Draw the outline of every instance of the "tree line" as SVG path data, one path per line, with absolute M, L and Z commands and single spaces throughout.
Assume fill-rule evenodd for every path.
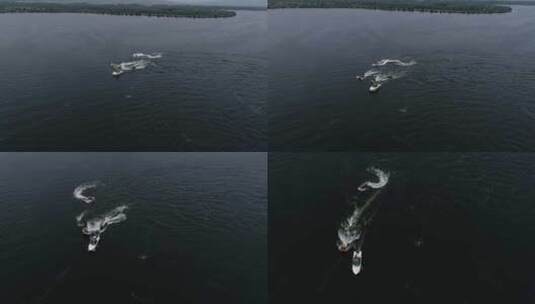
M 44 3 L 10 2 L 0 2 L 0 13 L 76 13 L 99 14 L 115 15 L 134 16 L 176 17 L 205 18 L 233 17 L 237 14 L 233 11 L 218 8 L 171 5 L 151 5 L 129 4 L 98 4 L 76 3 Z
M 400 1 L 392 0 L 299 0 L 269 0 L 269 9 L 284 8 L 356 8 L 380 10 L 405 11 L 414 11 L 436 13 L 451 13 L 482 14 L 505 13 L 512 11 L 511 7 L 496 3 L 471 1 L 453 0 L 438 1 L 426 0 L 423 1 L 413 0 Z

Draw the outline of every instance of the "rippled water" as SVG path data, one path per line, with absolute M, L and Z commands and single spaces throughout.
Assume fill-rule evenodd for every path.
M 511 14 L 483 15 L 436 14 L 394 12 L 348 9 L 300 9 L 274 10 L 269 12 L 269 53 L 270 147 L 274 150 L 361 150 L 384 151 L 500 151 L 533 150 L 535 126 L 533 97 L 535 93 L 535 41 L 530 38 L 535 30 L 535 8 L 516 6 Z M 386 82 L 377 94 L 368 93 L 369 81 L 356 81 L 355 76 L 364 74 L 377 60 L 388 59 L 414 60 L 418 63 L 407 69 L 404 77 Z
M 535 162 L 534 155 L 518 154 L 421 154 L 310 153 L 294 154 L 272 153 L 270 157 L 269 172 L 269 261 L 270 299 L 275 303 L 523 303 L 534 302 L 535 275 L 534 206 Z M 371 165 L 391 173 L 388 181 L 373 200 L 375 210 L 362 247 L 363 267 L 356 277 L 351 270 L 351 252 L 341 253 L 337 247 L 339 225 L 354 211 L 353 201 L 363 205 L 371 196 L 356 189 L 362 182 L 375 178 L 367 170 Z
M 266 101 L 265 12 L 261 11 L 238 11 L 237 17 L 213 19 L 159 18 L 66 14 L 0 14 L 0 71 L 0 148 L 12 150 L 124 150 L 263 151 L 266 146 L 266 127 L 265 106 Z M 164 55 L 142 70 L 126 73 L 117 80 L 111 76 L 110 64 L 131 61 L 135 52 L 151 53 L 160 52 Z
M 1 296 L 4 303 L 211 303 L 224 298 L 233 303 L 267 303 L 267 176 L 266 153 L 120 153 L 116 154 L 66 153 L 0 154 L 0 264 L 2 268 L 0 275 Z M 102 234 L 95 253 L 88 252 L 88 239 L 77 224 L 77 218 L 85 209 L 88 220 L 100 215 L 106 215 L 114 221 Z M 96 197 L 94 201 L 88 204 L 74 197 L 73 192 L 78 185 L 91 182 L 97 186 L 85 190 L 82 194 Z

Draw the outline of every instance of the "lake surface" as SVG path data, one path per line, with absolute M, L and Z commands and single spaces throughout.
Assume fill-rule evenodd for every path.
M 534 213 L 535 156 L 530 154 L 418 154 L 313 153 L 295 154 L 274 153 L 269 156 L 269 234 L 270 299 L 276 303 L 532 303 L 535 299 L 535 234 Z M 363 267 L 357 277 L 351 271 L 351 255 L 337 250 L 337 231 L 341 222 L 354 210 L 351 201 L 361 204 L 375 194 L 375 213 L 368 226 L 363 245 Z M 356 188 L 366 181 L 377 179 L 366 171 L 371 165 L 390 173 L 389 181 L 383 188 L 360 192 Z
M 438 14 L 376 11 L 353 9 L 285 9 L 269 11 L 269 85 L 270 149 L 277 151 L 359 150 L 371 151 L 532 151 L 535 146 L 535 101 L 535 40 L 530 38 L 535 30 L 535 7 L 513 6 L 513 13 L 490 15 Z M 399 59 L 409 63 L 412 59 L 417 63 L 408 67 L 399 67 L 392 63 L 382 67 L 400 78 L 387 81 L 375 95 L 368 92 L 369 80 L 359 81 L 354 77 L 375 68 L 371 65 L 382 59 Z
M 265 151 L 267 145 L 265 108 L 266 100 L 265 11 L 245 11 L 239 10 L 236 17 L 212 19 L 160 18 L 73 14 L 0 14 L 0 93 L 0 148 L 4 150 L 78 150 L 167 151 L 171 150 L 192 151 Z M 145 69 L 126 73 L 117 79 L 111 76 L 110 63 L 130 62 L 135 52 L 149 53 L 161 52 L 164 57 L 152 61 Z
M 267 303 L 267 157 L 265 153 L 26 153 L 7 154 L 0 154 L 0 249 L 0 292 L 3 303 L 215 303 L 223 298 L 232 303 Z M 107 214 L 121 206 L 126 206 L 124 213 L 126 219 L 109 225 L 102 235 L 95 252 L 88 252 L 88 237 L 83 234 L 76 218 L 85 211 L 84 221 Z M 96 184 L 94 188 L 87 188 L 82 194 L 96 198 L 93 203 L 87 204 L 73 196 L 74 188 L 87 183 Z

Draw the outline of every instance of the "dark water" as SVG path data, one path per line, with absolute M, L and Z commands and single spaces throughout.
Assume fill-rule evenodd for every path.
M 106 150 L 122 150 L 263 151 L 266 146 L 266 127 L 265 106 L 266 100 L 265 11 L 238 11 L 237 17 L 214 19 L 161 18 L 66 14 L 0 14 L 0 93 L 0 147 L 4 150 Z M 132 61 L 131 55 L 136 52 L 162 52 L 163 56 L 144 70 L 128 73 L 116 80 L 111 76 L 110 63 Z
M 535 160 L 534 155 L 518 154 L 363 154 L 356 153 L 289 154 L 274 153 L 270 155 L 269 174 L 269 206 L 270 296 L 274 303 L 532 303 L 535 299 L 535 225 L 533 219 L 535 212 Z M 361 202 L 366 198 L 366 193 L 359 193 L 356 189 L 362 182 L 374 177 L 365 171 L 372 164 L 391 173 L 389 182 L 376 197 L 377 212 L 366 233 L 363 248 L 363 271 L 355 277 L 350 268 L 351 258 L 336 249 L 337 230 L 341 221 L 353 209 L 349 202 L 353 195 Z
M 339 150 L 400 151 L 531 151 L 535 145 L 535 105 L 532 100 L 535 94 L 535 41 L 531 37 L 535 29 L 535 8 L 516 6 L 511 14 L 481 15 L 411 13 L 347 9 L 306 9 L 274 10 L 269 12 L 269 55 L 270 144 L 272 150 Z M 405 77 L 387 82 L 376 95 L 368 93 L 369 81 L 360 82 L 354 78 L 372 68 L 371 64 L 385 58 L 417 61 L 417 65 L 407 68 Z
M 267 178 L 266 153 L 149 153 L 84 154 L 68 153 L 19 154 L 0 154 L 0 262 L 0 295 L 3 303 L 213 303 L 225 298 L 231 303 L 267 303 Z M 99 214 L 127 204 L 126 221 L 109 226 L 103 234 L 95 254 L 87 252 L 87 239 L 76 224 L 75 216 L 89 207 L 92 212 Z M 87 205 L 75 199 L 72 194 L 75 187 L 86 181 L 100 181 L 100 186 L 86 193 L 97 197 L 93 205 Z

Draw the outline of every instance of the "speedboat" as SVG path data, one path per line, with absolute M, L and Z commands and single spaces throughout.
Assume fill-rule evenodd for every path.
M 362 251 L 360 250 L 353 252 L 352 263 L 352 272 L 356 275 L 358 275 L 360 272 L 362 268 Z

